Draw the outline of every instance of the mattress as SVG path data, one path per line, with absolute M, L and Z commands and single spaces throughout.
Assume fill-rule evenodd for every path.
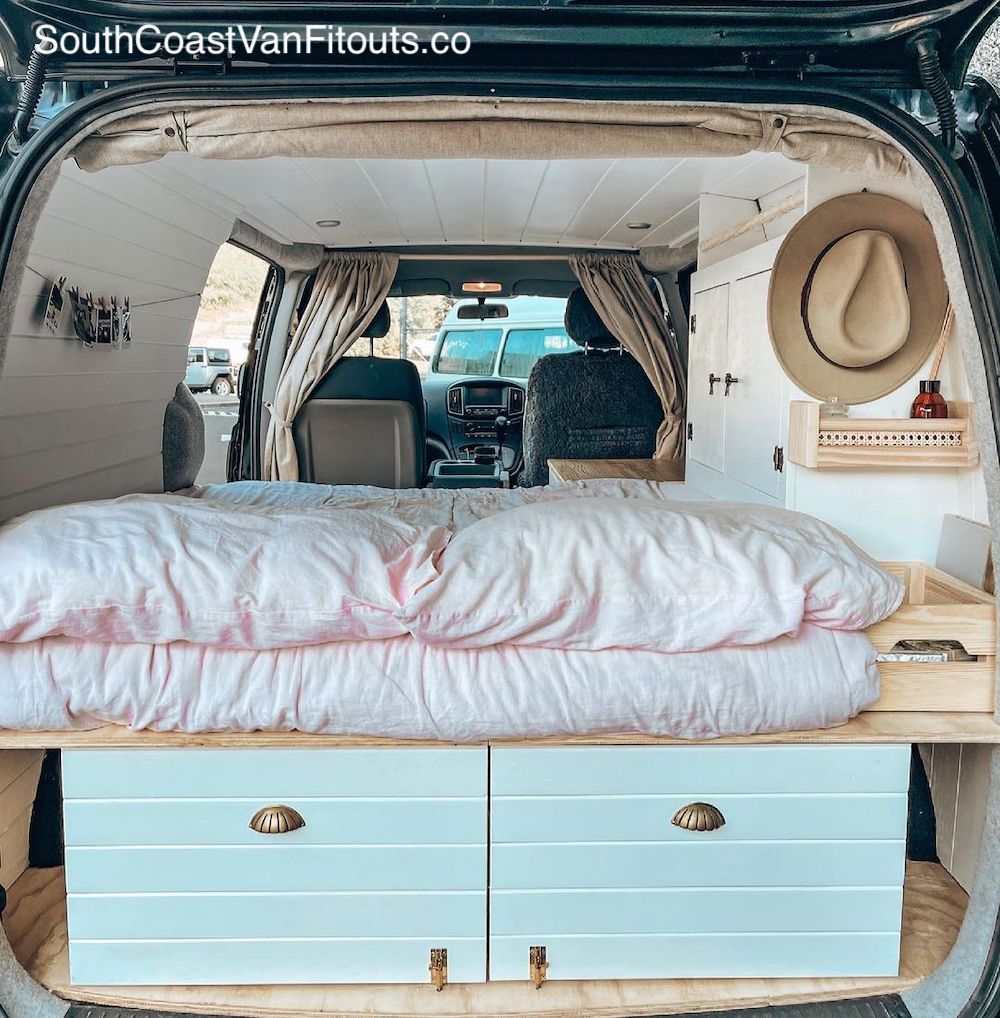
M 405 637 L 390 640 L 334 643 L 267 651 L 232 650 L 181 643 L 163 645 L 107 644 L 56 637 L 29 643 L 0 645 L 0 727 L 27 730 L 91 729 L 111 723 L 138 729 L 191 732 L 266 730 L 459 742 L 608 733 L 631 733 L 697 739 L 832 727 L 843 723 L 879 699 L 879 685 L 874 650 L 863 632 L 832 631 L 806 625 L 796 634 L 760 646 L 720 648 L 691 655 L 622 650 L 572 651 L 506 646 L 475 650 L 432 647 Z

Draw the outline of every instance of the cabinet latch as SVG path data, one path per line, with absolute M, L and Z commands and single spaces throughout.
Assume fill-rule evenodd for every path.
M 430 960 L 429 969 L 431 982 L 438 992 L 442 991 L 448 980 L 448 953 L 446 948 L 431 948 L 430 953 Z
M 773 465 L 775 472 L 783 472 L 784 460 L 784 455 L 783 448 L 775 445 L 773 455 Z
M 547 960 L 547 952 L 545 946 L 531 946 L 529 949 L 529 961 L 530 977 L 536 989 L 540 989 L 543 983 L 546 981 L 549 964 Z

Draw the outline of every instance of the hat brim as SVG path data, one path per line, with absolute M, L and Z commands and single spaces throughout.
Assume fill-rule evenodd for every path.
M 805 215 L 789 232 L 777 254 L 771 276 L 768 301 L 769 330 L 774 351 L 785 372 L 800 388 L 817 399 L 836 397 L 845 404 L 866 403 L 890 393 L 914 376 L 929 356 L 939 336 L 948 305 L 948 293 L 932 228 L 921 212 L 893 197 L 865 192 L 833 198 Z M 823 251 L 838 238 L 868 228 L 891 234 L 901 254 L 910 302 L 910 329 L 904 344 L 888 358 L 867 367 L 845 368 L 823 358 L 809 340 L 802 318 L 801 298 L 812 266 Z

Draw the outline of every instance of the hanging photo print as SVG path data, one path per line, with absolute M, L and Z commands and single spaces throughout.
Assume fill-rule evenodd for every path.
M 69 295 L 72 307 L 72 320 L 74 331 L 79 339 L 87 346 L 94 346 L 96 341 L 95 309 L 92 294 L 82 294 L 78 288 L 74 287 L 69 290 Z
M 64 290 L 67 278 L 63 276 L 51 286 L 47 300 L 44 321 L 45 326 L 50 333 L 57 334 L 60 330 L 65 303 Z

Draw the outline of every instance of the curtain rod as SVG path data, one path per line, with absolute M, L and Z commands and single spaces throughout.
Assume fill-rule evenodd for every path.
M 607 249 L 587 249 L 586 252 L 578 250 L 569 250 L 565 253 L 559 254 L 508 255 L 442 254 L 414 253 L 410 254 L 400 253 L 398 258 L 402 261 L 470 261 L 479 260 L 495 262 L 508 261 L 524 262 L 531 261 L 567 261 L 571 255 L 582 253 L 609 253 Z M 610 253 L 627 254 L 637 254 L 638 250 L 621 249 Z

